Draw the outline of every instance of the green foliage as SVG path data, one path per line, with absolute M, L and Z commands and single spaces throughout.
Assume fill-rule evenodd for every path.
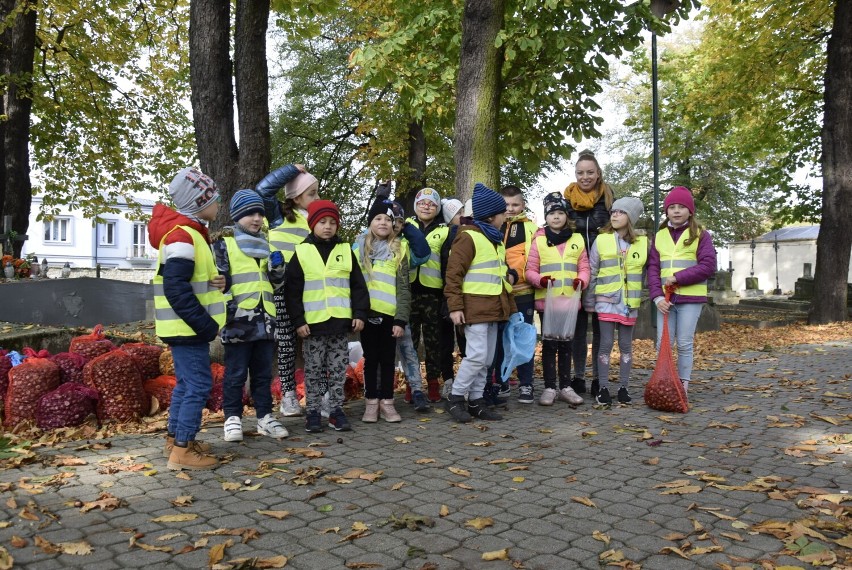
M 88 219 L 115 210 L 113 205 L 119 197 L 141 191 L 162 190 L 173 172 L 193 160 L 195 150 L 191 120 L 186 106 L 189 99 L 188 64 L 188 4 L 185 0 L 138 3 L 125 0 L 103 3 L 61 0 L 43 4 L 39 13 L 33 98 L 32 157 L 35 171 L 34 192 L 44 195 L 42 217 L 54 216 L 63 205 L 80 209 Z

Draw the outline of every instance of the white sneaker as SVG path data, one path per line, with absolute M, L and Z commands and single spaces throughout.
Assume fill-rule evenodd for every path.
M 441 395 L 443 399 L 448 400 L 452 393 L 452 386 L 454 379 L 450 378 L 451 379 L 445 380 L 442 388 Z
M 331 409 L 330 400 L 330 396 L 327 391 L 322 398 L 320 409 L 320 413 L 322 417 L 327 419 L 330 417 Z
M 286 438 L 289 434 L 286 428 L 271 414 L 267 414 L 266 416 L 257 420 L 257 430 L 259 434 L 272 437 L 278 439 Z
M 283 395 L 280 405 L 280 413 L 285 417 L 294 417 L 303 415 L 302 409 L 296 396 L 295 391 L 288 391 Z
M 243 441 L 243 435 L 241 419 L 239 416 L 229 416 L 225 422 L 224 427 L 224 441 L 229 442 L 238 442 Z
M 552 388 L 545 388 L 542 393 L 540 397 L 539 404 L 543 406 L 552 406 L 556 398 L 557 394 L 556 390 Z
M 575 405 L 583 404 L 584 402 L 583 398 L 576 393 L 573 389 L 569 387 L 564 387 L 559 392 L 559 400 L 564 401 L 570 404 Z

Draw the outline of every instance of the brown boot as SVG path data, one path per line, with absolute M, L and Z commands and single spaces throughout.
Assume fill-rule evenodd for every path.
M 163 458 L 169 458 L 174 444 L 174 437 L 167 434 L 165 439 L 165 443 L 163 451 Z M 196 444 L 201 451 L 206 454 L 210 454 L 211 450 L 210 444 L 205 442 L 196 442 Z
M 362 417 L 362 421 L 366 423 L 375 423 L 378 421 L 379 407 L 379 399 L 365 399 L 365 409 L 364 413 Z
M 168 460 L 167 466 L 171 470 L 181 470 L 185 469 L 194 470 L 201 470 L 212 469 L 218 465 L 218 461 L 215 457 L 200 450 L 200 445 L 194 441 L 190 441 L 187 447 L 182 447 L 174 446 Z
M 379 407 L 381 412 L 381 416 L 385 419 L 385 421 L 393 423 L 400 422 L 402 418 L 395 409 L 393 399 L 383 399 L 379 401 Z

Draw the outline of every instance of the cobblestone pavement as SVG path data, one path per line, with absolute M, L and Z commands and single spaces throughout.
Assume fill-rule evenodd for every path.
M 687 415 L 665 414 L 645 408 L 641 395 L 649 371 L 637 371 L 633 405 L 595 410 L 589 397 L 581 407 L 517 405 L 514 392 L 503 422 L 453 424 L 443 412 L 419 415 L 400 401 L 403 423 L 361 424 L 362 401 L 346 405 L 355 431 L 305 434 L 301 418 L 285 418 L 291 437 L 280 442 L 249 434 L 242 444 L 227 444 L 221 440 L 221 423 L 209 425 L 202 435 L 227 462 L 215 470 L 179 476 L 165 467 L 162 434 L 116 436 L 104 450 L 76 442 L 40 450 L 41 462 L 0 472 L 0 541 L 20 568 L 48 569 L 199 568 L 258 556 L 254 567 L 278 567 L 286 555 L 288 569 L 378 568 L 503 569 L 601 568 L 623 556 L 620 567 L 651 569 L 811 566 L 784 552 L 784 532 L 767 533 L 764 521 L 845 520 L 845 532 L 819 531 L 829 539 L 849 535 L 849 502 L 820 501 L 818 495 L 846 493 L 852 485 L 849 427 L 852 422 L 852 341 L 719 356 L 720 370 L 697 372 L 689 389 L 693 408 Z M 104 492 L 123 501 L 117 509 L 83 511 Z M 837 555 L 836 567 L 849 567 L 849 551 L 829 541 L 824 543 Z M 84 542 L 91 546 L 91 554 L 48 553 L 51 544 L 72 551 Z M 508 549 L 508 560 L 484 561 L 481 554 Z M 60 467 L 61 456 L 74 456 L 83 464 Z M 236 528 L 234 535 L 204 534 Z M 138 471 L 116 471 L 131 465 L 141 466 Z M 170 515 L 193 515 L 169 523 Z

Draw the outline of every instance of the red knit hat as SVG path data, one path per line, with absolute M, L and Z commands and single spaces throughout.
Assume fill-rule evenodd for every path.
M 325 217 L 331 217 L 337 222 L 338 226 L 340 222 L 340 216 L 338 208 L 332 201 L 326 200 L 315 200 L 308 205 L 308 224 L 311 230 L 312 230 L 319 221 Z
M 681 186 L 673 187 L 664 200 L 664 211 L 667 211 L 669 207 L 674 204 L 679 204 L 687 208 L 693 216 L 695 212 L 695 206 L 693 197 L 691 192 L 688 188 Z

